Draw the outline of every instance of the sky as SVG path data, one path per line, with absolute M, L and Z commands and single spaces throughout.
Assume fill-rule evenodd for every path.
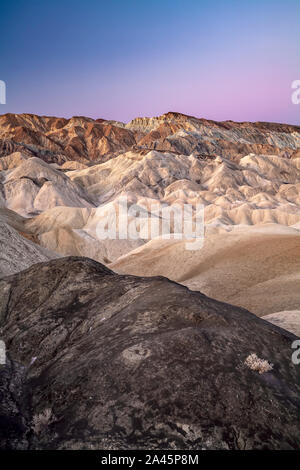
M 300 105 L 292 104 L 292 82 L 300 79 L 300 0 L 101 0 L 16 0 L 12 1 L 0 0 L 0 79 L 6 82 L 6 104 L 0 104 L 0 113 L 28 113 L 69 117 L 76 115 L 119 120 L 125 122 L 139 116 L 155 116 L 171 111 L 217 120 L 285 122 L 300 125 Z

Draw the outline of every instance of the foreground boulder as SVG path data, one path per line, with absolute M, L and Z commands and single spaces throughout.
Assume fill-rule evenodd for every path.
M 300 447 L 300 367 L 291 363 L 292 343 L 296 337 L 240 308 L 218 302 L 161 277 L 145 278 L 118 275 L 91 259 L 70 257 L 37 264 L 22 272 L 0 280 L 0 336 L 6 341 L 7 355 L 6 365 L 0 366 L 0 434 L 1 448 L 35 449 L 160 448 L 196 449 L 295 449 Z M 273 369 L 261 374 L 245 365 L 245 360 L 251 353 L 273 364 Z

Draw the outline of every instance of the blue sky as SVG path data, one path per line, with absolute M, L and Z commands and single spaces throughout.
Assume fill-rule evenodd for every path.
M 56 1 L 17 0 L 1 2 L 0 33 L 0 79 L 5 81 L 7 86 L 7 105 L 0 105 L 0 112 L 24 112 L 62 116 L 82 115 L 127 121 L 137 116 L 158 115 L 171 110 L 218 120 L 276 121 L 300 124 L 300 107 L 291 103 L 291 82 L 300 78 L 300 0 L 222 0 L 209 1 L 203 0 L 168 0 L 136 1 L 68 0 Z

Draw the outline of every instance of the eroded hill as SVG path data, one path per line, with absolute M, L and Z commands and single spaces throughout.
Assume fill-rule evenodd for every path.
M 300 442 L 299 420 L 300 404 L 300 368 L 291 362 L 293 335 L 270 324 L 239 308 L 218 302 L 161 277 L 145 278 L 118 275 L 92 260 L 81 258 L 64 258 L 39 264 L 0 281 L 0 327 L 7 346 L 8 358 L 6 366 L 0 366 L 1 414 L 1 447 L 19 449 L 122 449 L 126 448 L 167 449 L 298 449 Z M 245 365 L 245 360 L 252 353 L 273 364 L 272 369 L 261 374 Z

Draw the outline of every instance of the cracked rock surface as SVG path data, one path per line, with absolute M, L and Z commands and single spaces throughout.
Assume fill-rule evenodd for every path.
M 24 271 L 0 280 L 0 336 L 6 341 L 7 363 L 0 366 L 0 440 L 2 449 L 123 449 L 127 448 L 166 449 L 297 449 L 300 444 L 299 414 L 300 410 L 300 368 L 291 362 L 293 335 L 262 320 L 243 309 L 216 301 L 161 277 L 146 278 L 116 274 L 100 264 L 87 258 L 68 257 L 37 264 Z M 249 369 L 243 362 L 251 352 L 273 364 L 273 369 L 263 375 Z

